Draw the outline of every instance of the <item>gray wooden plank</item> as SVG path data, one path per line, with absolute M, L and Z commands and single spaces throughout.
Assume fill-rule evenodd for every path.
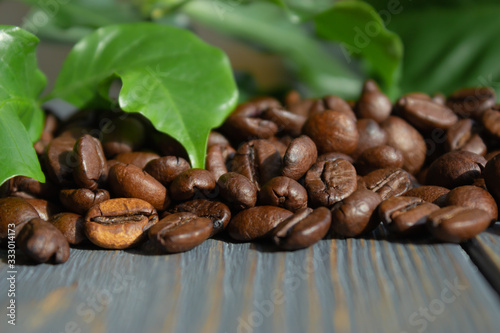
M 344 240 L 325 240 L 308 249 L 292 252 L 274 252 L 261 244 L 234 244 L 212 239 L 188 253 L 172 255 L 146 255 L 132 251 L 105 251 L 72 249 L 70 260 L 61 266 L 18 264 L 17 289 L 18 318 L 16 328 L 7 325 L 4 313 L 0 322 L 0 332 L 197 332 L 418 332 L 494 332 L 500 325 L 500 303 L 497 295 L 461 247 L 453 244 L 425 244 L 397 243 L 381 239 L 348 239 Z M 7 281 L 3 278 L 0 282 L 0 305 L 4 310 L 8 301 L 6 293 Z M 6 276 L 6 252 L 1 250 L 0 276 Z M 18 261 L 22 262 L 22 255 L 18 253 Z

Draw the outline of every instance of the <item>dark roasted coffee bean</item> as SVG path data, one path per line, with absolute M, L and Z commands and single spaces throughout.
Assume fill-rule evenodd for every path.
M 358 173 L 364 175 L 370 172 L 378 169 L 389 168 L 401 168 L 404 163 L 404 158 L 402 153 L 398 150 L 390 146 L 385 145 L 381 145 L 364 150 L 360 157 L 357 160 L 355 165 Z
M 54 115 L 50 113 L 46 113 L 44 125 L 40 138 L 34 145 L 35 150 L 38 155 L 43 155 L 48 145 L 53 138 L 56 130 L 58 126 L 58 120 Z
M 165 156 L 177 156 L 182 158 L 186 160 L 190 160 L 188 154 L 185 148 L 176 140 L 172 137 L 164 133 L 156 131 L 149 131 L 149 142 L 154 150 L 159 152 L 160 155 Z
M 316 162 L 329 161 L 334 161 L 339 159 L 343 159 L 349 162 L 350 163 L 354 163 L 354 159 L 350 156 L 342 153 L 330 152 L 331 153 L 326 153 L 318 156 Z
M 67 262 L 70 252 L 69 244 L 63 234 L 53 225 L 39 218 L 34 218 L 25 224 L 17 237 L 16 242 L 20 249 L 31 259 L 38 263 L 45 263 L 50 261 L 56 264 Z
M 470 186 L 463 186 L 457 187 L 450 191 L 446 197 L 445 203 L 448 207 L 452 205 L 470 208 L 475 208 L 480 209 L 488 213 L 492 222 L 496 222 L 498 215 L 498 208 L 496 203 L 494 199 L 488 191 L 476 186 L 468 185 Z
M 490 215 L 484 211 L 479 209 L 459 207 L 460 206 L 448 206 L 435 211 L 429 215 L 427 223 L 427 228 L 435 238 L 441 241 L 452 242 L 457 243 L 465 241 L 472 238 L 486 229 L 490 223 Z
M 68 136 L 63 137 L 58 137 L 51 141 L 45 154 L 46 171 L 48 176 L 52 182 L 60 186 L 67 187 L 74 185 L 73 172 L 73 168 L 76 164 L 76 160 L 73 148 L 77 140 Z
M 401 115 L 411 124 L 417 128 L 424 131 L 429 131 L 436 128 L 445 129 L 449 128 L 458 121 L 458 117 L 452 110 L 445 106 L 434 102 L 435 101 L 406 96 L 398 100 L 396 106 Z
M 404 196 L 416 197 L 428 202 L 435 204 L 441 207 L 445 205 L 446 195 L 451 191 L 445 187 L 429 185 L 424 185 L 426 186 L 421 186 L 411 189 L 404 194 Z
M 179 201 L 188 200 L 196 196 L 203 198 L 210 197 L 214 194 L 210 192 L 216 188 L 216 181 L 211 172 L 203 169 L 195 169 L 197 168 L 187 170 L 178 175 L 171 184 L 169 189 L 172 197 L 172 199 Z
M 143 200 L 134 198 L 118 198 L 105 201 L 96 205 L 89 210 L 85 217 L 85 234 L 91 242 L 103 248 L 114 249 L 123 249 L 133 247 L 146 239 L 148 229 L 158 221 L 158 216 L 154 207 L 149 203 Z
M 231 217 L 231 213 L 228 207 L 224 204 L 220 202 L 207 200 L 203 199 L 194 200 L 182 203 L 174 207 L 173 212 L 189 212 L 195 214 L 200 217 L 205 217 L 210 218 L 213 224 L 213 229 L 211 235 L 218 233 L 226 228 L 230 221 Z
M 301 178 L 317 160 L 317 151 L 316 146 L 310 138 L 304 135 L 302 135 L 291 142 L 287 149 L 283 159 L 282 175 L 290 178 L 296 180 Z
M 85 229 L 84 224 L 85 220 L 83 216 L 77 214 L 71 213 L 61 213 L 51 217 L 48 222 L 55 226 L 65 237 L 69 244 L 73 245 L 77 245 L 83 243 L 87 238 L 85 235 Z
M 128 114 L 127 114 L 125 118 L 121 117 L 114 117 L 111 119 L 106 119 L 100 120 L 104 128 L 102 132 L 102 145 L 106 155 L 108 158 L 112 158 L 118 154 L 130 152 L 137 150 L 142 146 L 145 140 L 145 134 L 144 125 L 137 119 Z
M 132 198 L 136 198 L 144 200 L 150 203 L 158 210 L 164 210 L 170 205 L 170 199 L 168 195 L 167 190 L 162 184 L 138 167 L 134 165 L 127 165 L 119 163 L 110 168 L 108 180 L 113 193 L 119 197 Z
M 382 200 L 379 194 L 366 189 L 358 189 L 348 197 L 334 205 L 332 209 L 332 219 L 331 230 L 335 236 L 350 237 L 355 237 L 370 232 L 376 228 L 380 222 L 376 210 L 377 207 Z
M 102 185 L 106 179 L 108 171 L 107 164 L 103 149 L 99 140 L 87 134 L 78 139 L 74 147 L 74 152 L 76 163 L 73 169 L 73 173 L 74 179 L 77 185 L 84 188 L 87 188 L 93 191 Z
M 495 199 L 498 205 L 500 202 L 500 153 L 492 158 L 488 161 L 484 170 L 484 177 L 487 189 L 492 195 Z
M 253 182 L 258 188 L 272 178 L 280 175 L 281 163 L 281 157 L 274 146 L 268 140 L 253 140 L 245 143 L 239 147 L 232 161 L 232 171 L 237 172 L 245 176 Z
M 451 189 L 458 186 L 469 185 L 473 183 L 474 179 L 481 177 L 482 171 L 484 169 L 486 162 L 485 158 L 476 154 L 464 151 L 453 151 L 441 156 L 430 165 L 426 178 L 426 184 L 446 187 Z
M 306 189 L 296 181 L 287 177 L 282 176 L 273 178 L 264 185 L 259 193 L 259 202 L 263 205 L 268 205 L 281 207 L 294 212 L 300 209 L 306 208 L 308 199 Z
M 60 208 L 55 204 L 46 200 L 33 198 L 31 199 L 27 198 L 29 199 L 23 199 L 27 202 L 33 206 L 39 215 L 40 218 L 44 220 L 48 220 L 51 216 L 58 214 L 60 212 Z
M 308 117 L 302 115 L 296 114 L 289 111 L 283 110 L 276 108 L 271 108 L 266 110 L 262 114 L 262 118 L 274 122 L 278 127 L 278 132 L 283 134 L 287 134 L 296 137 L 300 135 L 302 128 L 304 124 Z
M 402 195 L 412 188 L 412 183 L 408 173 L 401 169 L 396 169 L 391 168 L 387 169 L 382 169 L 376 170 L 368 174 L 364 178 L 366 188 L 379 194 L 383 200 L 394 196 L 398 196 Z
M 142 169 L 150 162 L 161 157 L 158 154 L 150 152 L 127 152 L 125 153 L 121 153 L 115 156 L 115 160 L 125 164 L 131 164 L 136 166 Z
M 184 159 L 180 157 L 172 156 L 166 156 L 156 159 L 152 160 L 145 166 L 144 170 L 165 186 L 169 186 L 172 181 L 180 174 L 185 171 L 190 169 L 189 163 Z
M 0 198 L 0 241 L 5 240 L 8 236 L 13 234 L 11 230 L 15 228 L 15 235 L 17 235 L 19 231 L 27 222 L 35 218 L 39 218 L 39 215 L 33 206 L 21 198 L 14 197 Z
M 325 110 L 327 111 L 313 113 L 308 119 L 303 128 L 303 133 L 311 138 L 317 146 L 319 153 L 338 152 L 349 154 L 354 152 L 358 144 L 359 136 L 356 126 L 356 120 L 339 111 Z
M 389 98 L 384 94 L 380 90 L 374 80 L 368 80 L 364 82 L 362 93 L 357 103 L 355 108 L 358 118 L 367 118 L 375 120 L 377 122 L 381 122 L 387 118 L 390 114 L 392 109 L 392 104 Z
M 432 100 L 433 102 L 441 105 L 445 105 L 446 103 L 446 96 L 443 94 L 438 92 L 433 95 Z
M 83 215 L 94 205 L 110 199 L 110 196 L 108 191 L 101 189 L 94 191 L 84 188 L 79 189 L 65 189 L 60 191 L 59 198 L 60 200 L 67 210 L 78 214 Z
M 291 105 L 287 105 L 287 110 L 288 110 L 293 113 L 304 116 L 308 117 L 310 113 L 310 109 L 313 107 L 316 102 L 316 99 L 311 98 L 307 98 L 307 99 L 300 100 L 300 101 L 296 103 Z
M 471 139 L 461 148 L 461 150 L 470 152 L 483 156 L 485 155 L 487 151 L 487 147 L 485 143 L 479 134 L 478 135 L 477 133 L 472 135 Z
M 272 235 L 274 243 L 283 249 L 290 250 L 302 249 L 312 245 L 320 240 L 328 233 L 331 222 L 331 212 L 325 207 L 320 207 L 314 210 L 310 208 L 304 208 L 296 212 L 295 214 L 281 222 L 274 230 Z
M 470 139 L 472 135 L 472 131 L 473 121 L 470 119 L 461 119 L 447 130 L 446 135 L 445 148 L 447 152 L 461 149 Z
M 500 154 L 500 150 L 489 151 L 485 156 L 485 158 L 488 162 L 490 160 L 497 155 Z
M 214 145 L 226 146 L 230 146 L 230 142 L 228 140 L 224 135 L 220 133 L 215 131 L 211 131 L 209 135 L 207 144 L 207 148 L 209 148 Z
M 426 144 L 422 136 L 418 131 L 405 121 L 399 117 L 391 116 L 381 124 L 382 129 L 387 133 L 387 145 L 391 146 L 401 151 L 403 154 L 405 162 L 404 161 L 403 169 L 413 174 L 417 173 L 423 165 L 426 157 Z
M 481 120 L 482 118 L 482 124 L 486 130 L 488 134 L 496 138 L 500 138 L 500 111 L 495 109 L 487 109 L 483 114 Z
M 434 211 L 439 210 L 439 206 L 425 201 L 416 197 L 400 196 L 402 197 L 393 197 L 383 201 L 378 208 L 379 216 L 382 221 L 391 232 L 403 236 L 423 236 L 426 232 L 426 225 L 427 217 Z
M 247 209 L 255 206 L 257 199 L 257 188 L 247 177 L 235 172 L 229 172 L 220 177 L 217 182 L 221 197 L 234 209 L 241 210 Z
M 307 173 L 305 179 L 305 185 L 312 205 L 317 206 L 323 206 L 330 207 L 337 202 L 342 200 L 352 194 L 357 189 L 357 177 L 355 168 L 352 164 L 342 159 L 339 159 L 334 161 L 318 162 L 313 165 Z
M 446 104 L 450 108 L 457 114 L 465 118 L 471 116 L 476 118 L 481 116 L 482 112 L 494 106 L 496 102 L 496 95 L 493 89 L 485 87 L 479 87 L 477 88 L 468 88 L 459 90 L 455 92 L 450 96 L 449 96 Z
M 337 96 L 325 96 L 324 98 L 316 100 L 311 106 L 309 113 L 310 115 L 317 112 L 322 112 L 328 110 L 339 112 L 352 119 L 356 122 L 356 116 L 350 105 L 346 101 L 341 98 Z
M 3 184 L 0 189 L 0 196 L 6 197 L 7 196 L 14 196 L 24 198 L 40 198 L 50 200 L 56 195 L 57 197 L 58 189 L 48 178 L 44 184 L 35 179 L 23 176 L 17 176 L 10 179 Z
M 281 158 L 283 158 L 285 154 L 289 144 L 292 140 L 290 136 L 282 137 L 280 138 L 275 136 L 275 137 L 270 138 L 266 141 L 269 141 L 275 148 L 279 154 Z
M 199 245 L 209 238 L 212 233 L 213 224 L 210 218 L 205 217 L 201 217 L 195 214 L 187 212 L 181 212 L 166 216 L 151 228 L 149 230 L 149 239 L 159 248 L 164 251 L 171 253 L 175 253 L 187 251 Z
M 387 141 L 387 137 L 385 132 L 374 119 L 359 119 L 356 125 L 359 135 L 359 139 L 358 144 L 355 151 L 351 155 L 355 158 L 359 157 L 364 150 L 381 145 L 385 145 Z
M 474 179 L 474 181 L 472 185 L 483 189 L 486 190 L 487 190 L 486 184 L 484 178 L 485 177 L 482 177 Z
M 284 220 L 293 215 L 293 213 L 285 209 L 273 206 L 259 206 L 244 210 L 233 217 L 227 228 L 229 235 L 234 239 L 240 241 L 249 241 L 268 236 L 272 230 Z
M 231 146 L 227 145 L 223 146 L 218 145 L 214 145 L 209 147 L 207 151 L 206 162 L 206 169 L 211 172 L 216 180 L 222 175 L 228 172 L 228 166 L 232 160 L 236 152 Z

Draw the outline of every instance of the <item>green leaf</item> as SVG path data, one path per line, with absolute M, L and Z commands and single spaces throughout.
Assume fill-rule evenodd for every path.
M 369 4 L 359 1 L 344 1 L 335 4 L 332 8 L 316 16 L 314 20 L 316 25 L 316 29 L 319 35 L 326 39 L 340 42 L 346 46 L 346 55 L 349 59 L 350 54 L 363 57 L 370 65 L 371 76 L 381 79 L 383 89 L 392 95 L 396 94 L 395 88 L 399 81 L 401 63 L 403 55 L 403 44 L 396 34 L 386 29 L 382 20 L 378 13 Z
M 306 1 L 302 0 L 268 0 L 282 7 L 286 11 L 290 18 L 294 22 L 307 21 L 313 17 L 317 14 L 324 11 L 329 8 L 332 7 L 337 0 L 310 0 Z
M 0 50 L 0 185 L 13 176 L 22 175 L 34 178 L 40 181 L 45 181 L 44 175 L 41 169 L 32 143 L 39 138 L 43 125 L 43 112 L 40 108 L 37 99 L 46 84 L 46 79 L 42 72 L 38 69 L 36 59 L 35 50 L 38 40 L 35 36 L 17 27 L 0 25 L 0 42 L 2 46 Z
M 66 60 L 58 78 L 51 96 L 63 99 L 81 108 L 100 102 L 99 87 L 104 81 L 109 85 L 109 78 L 116 74 L 123 81 L 119 97 L 119 104 L 122 109 L 129 112 L 139 112 L 149 119 L 157 129 L 170 135 L 179 141 L 187 150 L 193 167 L 204 167 L 206 144 L 209 132 L 213 128 L 219 126 L 233 109 L 237 101 L 237 91 L 228 59 L 222 51 L 206 44 L 190 32 L 177 28 L 149 23 L 138 23 L 110 26 L 99 29 L 76 44 Z

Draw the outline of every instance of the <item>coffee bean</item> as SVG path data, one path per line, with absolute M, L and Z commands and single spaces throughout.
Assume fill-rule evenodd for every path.
M 77 245 L 82 243 L 88 239 L 85 235 L 85 226 L 84 228 L 85 219 L 81 215 L 65 212 L 67 213 L 61 213 L 53 216 L 47 221 L 56 227 L 65 237 L 69 244 L 73 245 Z
M 463 186 L 457 187 L 452 190 L 448 193 L 446 197 L 445 204 L 448 206 L 454 205 L 469 208 L 475 208 L 480 209 L 488 213 L 492 222 L 496 222 L 498 215 L 498 208 L 496 203 L 493 197 L 485 190 L 479 187 L 470 185 L 468 186 Z
M 58 189 L 48 178 L 44 184 L 35 179 L 23 176 L 17 176 L 10 179 L 3 184 L 0 189 L 0 195 L 5 197 L 10 196 L 14 196 L 24 198 L 40 198 L 50 200 L 58 194 Z
M 46 169 L 47 175 L 53 183 L 63 187 L 67 187 L 74 186 L 73 171 L 73 167 L 77 164 L 75 155 L 73 151 L 73 148 L 77 140 L 71 137 L 66 136 L 64 137 L 58 137 L 51 141 L 44 156 L 44 160 L 46 164 Z
M 226 145 L 227 146 L 214 145 L 208 148 L 206 160 L 206 169 L 213 174 L 215 179 L 217 179 L 224 174 L 228 172 L 228 166 L 232 160 L 236 152 L 233 147 Z
M 473 183 L 474 179 L 480 177 L 485 166 L 486 162 L 485 158 L 476 154 L 464 151 L 453 151 L 441 156 L 430 165 L 426 178 L 426 183 L 430 185 L 436 185 L 445 187 L 450 189 L 458 186 L 469 185 Z
M 446 195 L 451 191 L 444 187 L 439 186 L 425 185 L 426 186 L 421 186 L 411 189 L 404 194 L 404 196 L 415 197 L 419 198 L 423 200 L 437 205 L 441 207 L 445 205 Z
M 296 114 L 288 111 L 275 108 L 270 108 L 266 110 L 261 115 L 263 119 L 271 121 L 277 125 L 279 133 L 288 134 L 294 137 L 300 136 L 302 128 L 304 124 L 308 117 L 302 115 Z
M 183 212 L 168 215 L 161 220 L 151 228 L 149 230 L 149 239 L 159 248 L 170 253 L 175 253 L 187 251 L 199 245 L 209 238 L 212 233 L 213 224 L 210 218 L 205 217 L 201 217 L 193 213 Z
M 149 161 L 143 170 L 145 171 L 157 180 L 164 186 L 169 186 L 172 181 L 180 174 L 185 171 L 190 169 L 189 163 L 184 159 L 180 157 L 172 156 L 165 156 Z
M 269 141 L 263 140 L 252 140 L 239 147 L 232 161 L 232 171 L 237 172 L 245 176 L 257 186 L 258 190 L 265 183 L 272 178 L 280 175 L 281 163 L 281 157 L 273 145 Z
M 410 124 L 423 131 L 429 131 L 436 128 L 447 129 L 452 126 L 458 121 L 458 117 L 452 110 L 445 106 L 434 102 L 435 101 L 406 96 L 399 99 L 396 105 L 397 108 L 401 114 Z
M 418 131 L 405 121 L 399 117 L 391 116 L 388 119 L 381 123 L 381 127 L 387 133 L 387 142 L 386 144 L 395 148 L 402 152 L 404 157 L 404 161 L 403 169 L 413 174 L 417 173 L 423 165 L 426 157 L 426 145 L 422 136 Z
M 34 199 L 23 199 L 27 202 L 32 206 L 33 206 L 39 215 L 40 218 L 46 221 L 47 220 L 52 216 L 57 214 L 60 212 L 60 208 L 55 204 L 46 200 L 32 198 Z
M 127 165 L 119 163 L 110 168 L 108 180 L 114 194 L 119 197 L 132 198 L 136 198 L 144 200 L 150 203 L 158 210 L 165 210 L 170 204 L 170 199 L 164 186 L 151 176 L 135 165 Z
M 456 206 L 448 206 L 435 211 L 429 215 L 427 223 L 427 228 L 435 238 L 441 241 L 459 243 L 472 238 L 487 228 L 490 223 L 490 215 L 486 212 L 482 210 L 473 208 L 468 208 Z
M 305 185 L 312 205 L 317 206 L 323 206 L 330 207 L 337 202 L 342 200 L 350 195 L 356 190 L 357 182 L 356 170 L 352 164 L 342 159 L 339 159 L 334 161 L 318 162 L 313 165 L 307 173 L 305 179 Z
M 318 156 L 316 162 L 329 161 L 334 161 L 340 159 L 342 159 L 347 161 L 350 163 L 354 163 L 354 159 L 350 156 L 342 153 L 330 152 L 331 153 L 326 153 Z
M 73 169 L 74 180 L 79 187 L 87 188 L 93 191 L 102 186 L 107 177 L 108 168 L 107 167 L 107 163 L 102 146 L 99 140 L 87 134 L 78 139 L 74 147 L 74 153 L 76 161 L 76 164 Z
M 317 157 L 317 151 L 316 146 L 310 138 L 304 135 L 302 135 L 291 142 L 287 149 L 283 159 L 282 175 L 290 178 L 296 180 L 300 179 L 316 161 Z
M 276 227 L 284 220 L 293 215 L 293 213 L 285 209 L 273 206 L 259 206 L 251 208 L 242 211 L 232 218 L 227 228 L 228 233 L 232 239 L 240 241 L 249 241 L 264 237 L 269 236 L 271 231 Z
M 392 197 L 385 200 L 379 205 L 378 210 L 379 216 L 383 223 L 385 224 L 389 231 L 402 236 L 413 236 L 413 237 L 425 235 L 426 231 L 426 225 L 427 217 L 433 212 L 440 209 L 437 205 L 425 201 L 420 198 L 405 196 L 399 197 Z
M 293 215 L 281 222 L 274 230 L 272 235 L 274 243 L 282 249 L 291 250 L 301 249 L 310 246 L 319 241 L 328 233 L 331 222 L 331 212 L 325 207 L 321 207 L 314 210 L 310 208 L 304 208 L 299 210 Z
M 268 140 L 275 148 L 279 154 L 281 158 L 283 158 L 289 145 L 293 139 L 289 136 L 277 137 L 275 136 L 268 139 Z
M 195 214 L 200 217 L 205 217 L 210 218 L 213 224 L 213 228 L 211 236 L 218 233 L 226 228 L 230 221 L 231 217 L 231 213 L 228 207 L 224 204 L 220 202 L 203 199 L 198 199 L 182 203 L 175 206 L 172 212 L 176 213 L 179 212 L 189 212 Z
M 158 154 L 150 152 L 124 152 L 126 153 L 121 153 L 115 156 L 115 160 L 120 162 L 124 164 L 129 164 L 134 165 L 140 168 L 140 169 L 144 169 L 147 164 L 151 161 L 160 158 Z
M 63 263 L 68 260 L 70 253 L 69 245 L 64 236 L 58 229 L 51 224 L 39 218 L 34 218 L 25 224 L 17 237 L 16 242 L 20 249 L 31 259 L 38 263 L 45 263 L 50 261 L 56 264 Z
M 385 132 L 374 119 L 359 119 L 356 125 L 359 135 L 359 139 L 358 144 L 355 151 L 351 154 L 354 158 L 358 158 L 364 150 L 381 145 L 385 145 L 387 141 L 387 137 Z
M 494 89 L 483 87 L 476 88 L 468 88 L 459 90 L 450 95 L 446 104 L 450 108 L 457 114 L 463 117 L 469 117 L 471 116 L 476 118 L 481 116 L 482 112 L 494 106 L 496 102 L 496 95 Z
M 238 173 L 230 172 L 221 176 L 217 182 L 220 192 L 221 197 L 234 209 L 239 210 L 247 209 L 255 206 L 257 199 L 257 187 L 246 177 Z
M 390 115 L 392 108 L 392 104 L 389 98 L 384 94 L 380 90 L 377 84 L 372 80 L 368 80 L 364 82 L 362 93 L 356 105 L 356 113 L 359 118 L 367 118 L 375 120 L 377 122 L 381 122 L 385 120 Z
M 492 195 L 495 199 L 498 205 L 500 202 L 500 154 L 495 156 L 488 161 L 484 170 L 484 177 L 487 189 Z
M 209 135 L 207 145 L 207 149 L 214 145 L 226 146 L 230 146 L 230 142 L 228 140 L 224 135 L 220 133 L 215 131 L 211 131 Z
M 375 229 L 380 223 L 376 210 L 377 207 L 382 200 L 379 194 L 366 189 L 358 189 L 348 197 L 334 205 L 332 209 L 332 220 L 331 229 L 334 235 L 334 236 L 353 237 L 368 233 Z
M 101 189 L 94 191 L 84 188 L 79 189 L 65 189 L 60 191 L 59 198 L 61 202 L 67 210 L 78 214 L 83 215 L 94 205 L 110 199 L 110 196 L 108 191 Z
M 303 133 L 311 138 L 317 146 L 319 153 L 338 152 L 349 154 L 354 152 L 358 144 L 359 136 L 356 126 L 356 120 L 339 111 L 325 110 L 326 111 L 313 113 L 308 119 L 304 125 L 303 129 Z
M 306 189 L 296 181 L 287 177 L 282 176 L 273 178 L 264 185 L 259 193 L 259 202 L 263 205 L 268 205 L 281 207 L 294 212 L 300 209 L 306 208 L 308 199 Z
M 499 110 L 491 109 L 487 109 L 482 115 L 482 124 L 486 130 L 488 134 L 495 138 L 500 138 L 500 112 Z
M 321 112 L 328 110 L 339 112 L 343 114 L 356 122 L 356 116 L 350 105 L 346 101 L 339 97 L 330 95 L 317 100 L 312 104 L 308 114 L 310 115 L 314 113 Z
M 487 161 L 491 160 L 494 157 L 499 154 L 500 154 L 500 150 L 494 150 L 489 152 L 484 156 Z
M 189 157 L 187 152 L 185 148 L 181 145 L 179 141 L 168 135 L 164 133 L 153 130 L 151 130 L 148 134 L 150 144 L 152 149 L 158 153 L 163 156 L 175 156 L 180 157 L 188 161 Z
M 50 113 L 46 113 L 44 125 L 40 138 L 34 145 L 35 150 L 38 155 L 43 155 L 48 145 L 53 138 L 58 126 L 58 120 L 54 115 Z
M 39 215 L 33 206 L 28 203 L 24 199 L 15 197 L 9 197 L 5 198 L 0 198 L 0 241 L 5 240 L 9 234 L 9 230 L 12 229 L 12 224 L 15 225 L 16 235 L 27 222 L 35 218 L 39 218 Z
M 96 205 L 89 210 L 85 217 L 85 234 L 91 242 L 103 248 L 114 249 L 123 249 L 132 247 L 140 243 L 145 240 L 148 229 L 158 221 L 158 216 L 154 207 L 149 203 L 143 200 L 134 198 L 118 198 L 105 201 Z
M 390 146 L 385 145 L 381 145 L 364 150 L 360 157 L 357 160 L 355 165 L 358 173 L 363 175 L 375 170 L 379 169 L 388 168 L 401 168 L 404 163 L 404 158 L 402 153 L 398 150 Z
M 196 196 L 203 198 L 212 197 L 214 195 L 210 192 L 216 188 L 216 181 L 211 172 L 203 169 L 189 169 L 178 175 L 170 185 L 170 192 L 173 199 L 179 201 L 188 200 Z
M 145 131 L 144 126 L 139 120 L 134 118 L 129 114 L 118 117 L 114 117 L 107 119 L 103 119 L 103 124 L 106 130 L 103 129 L 102 134 L 102 145 L 106 155 L 106 157 L 111 158 L 119 154 L 135 151 L 141 147 L 144 143 L 146 134 Z
M 402 195 L 412 188 L 411 180 L 408 173 L 401 169 L 388 168 L 390 169 L 379 169 L 367 174 L 364 178 L 366 188 L 379 194 L 383 200 L 394 196 L 398 196 Z
M 473 133 L 472 134 L 473 121 L 470 119 L 461 119 L 452 126 L 447 130 L 446 135 L 445 147 L 447 152 L 461 149 L 470 139 Z
M 290 105 L 287 104 L 287 110 L 288 110 L 293 113 L 296 114 L 308 117 L 310 113 L 310 109 L 313 107 L 316 102 L 316 99 L 311 98 L 307 98 L 299 101 L 297 103 Z

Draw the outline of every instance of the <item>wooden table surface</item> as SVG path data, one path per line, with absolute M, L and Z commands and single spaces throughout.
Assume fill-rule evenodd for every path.
M 500 228 L 498 224 L 475 239 L 462 245 L 415 242 L 402 242 L 389 238 L 381 228 L 365 239 L 325 240 L 308 249 L 292 252 L 278 252 L 263 244 L 237 244 L 219 240 L 211 240 L 187 253 L 171 255 L 145 255 L 140 251 L 110 251 L 86 249 L 72 249 L 69 261 L 61 265 L 30 265 L 21 253 L 17 253 L 16 294 L 17 314 L 15 327 L 8 324 L 6 316 L 8 280 L 5 249 L 0 252 L 1 290 L 0 302 L 2 310 L 0 332 L 46 333 L 73 332 L 362 332 L 500 332 Z

